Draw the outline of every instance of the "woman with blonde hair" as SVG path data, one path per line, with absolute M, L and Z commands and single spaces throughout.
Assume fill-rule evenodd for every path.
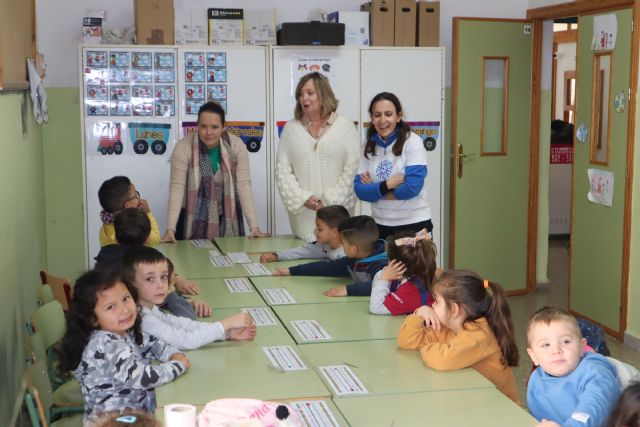
M 276 179 L 281 198 L 288 213 L 291 226 L 294 234 L 308 242 L 315 241 L 314 232 L 316 211 L 324 206 L 341 205 L 352 213 L 355 202 L 355 195 L 353 189 L 353 180 L 359 157 L 359 144 L 357 130 L 352 120 L 337 113 L 338 102 L 326 77 L 316 71 L 305 75 L 300 80 L 295 90 L 296 102 L 294 118 L 286 124 L 281 135 L 276 168 Z

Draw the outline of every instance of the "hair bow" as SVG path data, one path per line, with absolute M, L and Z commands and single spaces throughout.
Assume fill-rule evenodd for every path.
M 398 246 L 402 246 L 406 245 L 415 246 L 417 241 L 422 240 L 431 240 L 431 235 L 426 228 L 417 232 L 414 237 L 406 237 L 397 239 L 393 242 Z

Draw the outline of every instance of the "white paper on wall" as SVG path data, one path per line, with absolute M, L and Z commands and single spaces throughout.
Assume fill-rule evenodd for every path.
M 611 207 L 612 203 L 614 188 L 614 174 L 609 171 L 594 169 L 588 169 L 587 172 L 590 185 L 590 189 L 588 195 L 588 200 L 593 203 L 600 204 Z

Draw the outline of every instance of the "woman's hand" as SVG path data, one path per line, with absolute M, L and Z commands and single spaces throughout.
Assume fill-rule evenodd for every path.
M 167 229 L 162 237 L 160 241 L 163 242 L 171 243 L 175 243 L 176 242 L 175 235 L 175 231 L 173 230 Z
M 441 323 L 434 310 L 430 307 L 424 305 L 415 310 L 415 314 L 423 319 L 427 328 L 432 328 L 436 332 L 440 332 L 441 328 Z
M 388 189 L 391 190 L 396 188 L 400 186 L 404 181 L 404 174 L 400 173 L 392 176 L 386 180 L 386 184 Z
M 304 204 L 304 206 L 311 210 L 316 211 L 324 206 L 321 200 L 315 197 L 316 196 L 310 196 Z
M 368 171 L 366 171 L 361 174 L 360 175 L 361 182 L 364 184 L 371 184 L 372 182 L 370 175 Z
M 251 229 L 251 233 L 249 237 L 251 238 L 256 237 L 269 237 L 272 235 L 271 234 L 266 232 L 262 232 L 259 228 L 260 227 L 255 227 Z
M 383 268 L 381 276 L 382 280 L 388 281 L 397 280 L 403 278 L 406 271 L 406 267 L 401 261 L 395 260 L 391 260 L 388 265 Z

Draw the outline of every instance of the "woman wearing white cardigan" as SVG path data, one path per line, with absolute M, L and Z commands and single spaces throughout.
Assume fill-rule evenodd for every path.
M 307 242 L 315 241 L 314 229 L 316 211 L 324 206 L 333 205 L 342 205 L 352 213 L 355 202 L 353 179 L 357 166 L 360 147 L 357 131 L 352 120 L 336 113 L 338 102 L 326 77 L 316 72 L 301 77 L 295 92 L 296 104 L 294 114 L 295 118 L 286 123 L 280 139 L 276 170 L 276 179 L 282 201 L 289 214 L 290 223 L 294 234 Z

